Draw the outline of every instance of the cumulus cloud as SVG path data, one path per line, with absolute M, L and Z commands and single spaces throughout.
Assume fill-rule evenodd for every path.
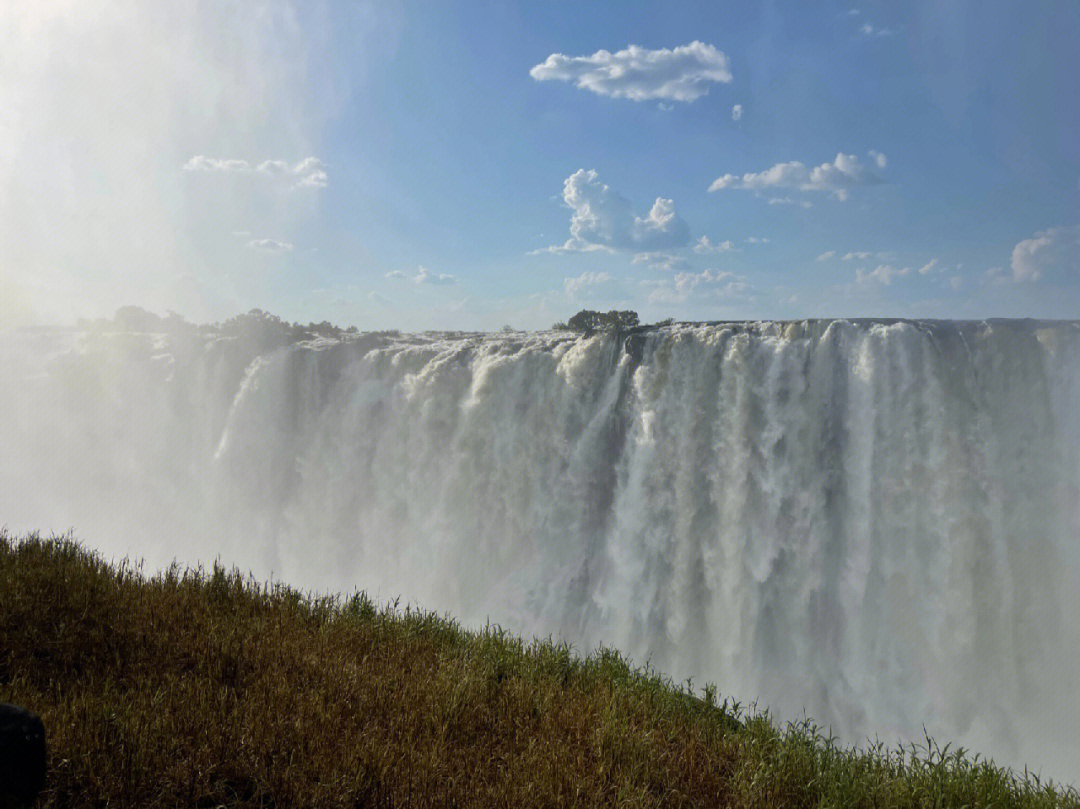
M 450 274 L 437 274 L 432 272 L 427 268 L 420 265 L 415 273 L 410 273 L 400 270 L 394 270 L 386 273 L 384 277 L 390 279 L 407 280 L 418 285 L 452 285 L 457 283 L 456 277 Z
M 583 288 L 599 285 L 613 280 L 612 276 L 605 272 L 585 272 L 578 276 L 564 279 L 564 288 L 567 294 L 572 297 L 577 295 Z
M 732 113 L 731 113 L 733 121 L 739 121 L 743 114 L 743 108 L 741 104 L 735 104 L 732 108 Z
M 727 55 L 712 46 L 695 40 L 690 44 L 670 49 L 650 50 L 634 45 L 614 53 L 602 49 L 589 56 L 569 56 L 556 52 L 530 70 L 530 75 L 538 81 L 551 80 L 573 81 L 578 88 L 586 89 L 601 95 L 638 101 L 657 99 L 672 101 L 691 102 L 708 93 L 708 83 L 732 81 Z
M 653 252 L 679 248 L 687 244 L 690 238 L 688 224 L 675 212 L 673 200 L 657 197 L 647 217 L 638 217 L 633 214 L 628 200 L 599 181 L 597 171 L 580 169 L 564 181 L 563 201 L 572 211 L 569 240 L 565 244 L 534 252 L 576 252 L 602 249 Z
M 260 252 L 271 254 L 280 254 L 293 251 L 293 244 L 284 242 L 268 238 L 250 240 L 247 244 L 247 246 Z
M 1058 227 L 1038 232 L 1033 237 L 1023 240 L 1016 244 L 1012 253 L 1011 266 L 1014 282 L 1036 282 L 1049 272 L 1058 271 L 1070 272 L 1080 276 L 1080 225 L 1071 227 Z
M 683 303 L 691 297 L 700 298 L 725 298 L 736 297 L 747 294 L 751 289 L 744 276 L 727 271 L 720 271 L 713 269 L 706 269 L 700 272 L 679 272 L 671 279 L 643 281 L 644 285 L 654 287 L 648 298 L 648 303 Z
M 911 268 L 906 266 L 901 268 L 895 267 L 889 264 L 882 264 L 877 266 L 874 270 L 868 272 L 862 269 L 856 270 L 856 282 L 860 284 L 866 284 L 872 282 L 876 282 L 886 286 L 890 285 L 895 278 L 906 276 L 911 272 Z
M 738 250 L 731 240 L 725 240 L 719 243 L 712 243 L 707 236 L 702 236 L 695 244 L 693 248 L 693 252 L 700 255 L 734 251 Z
M 214 158 L 199 154 L 192 157 L 183 167 L 184 171 L 194 172 L 252 174 L 282 178 L 297 186 L 320 188 L 328 186 L 328 179 L 324 162 L 312 155 L 292 165 L 283 160 L 267 160 L 254 165 L 247 160 Z
M 726 174 L 719 177 L 710 185 L 709 190 L 742 189 L 760 192 L 770 189 L 789 188 L 805 191 L 822 191 L 831 193 L 838 200 L 846 200 L 851 189 L 857 186 L 879 184 L 885 181 L 869 170 L 856 156 L 838 153 L 834 161 L 811 168 L 798 161 L 776 164 L 770 168 L 756 173 L 746 173 L 741 176 Z M 876 153 L 875 161 L 879 166 L 885 157 Z

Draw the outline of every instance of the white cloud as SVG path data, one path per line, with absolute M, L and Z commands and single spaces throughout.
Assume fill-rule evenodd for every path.
M 718 178 L 709 186 L 709 192 L 734 188 L 757 191 L 776 188 L 791 188 L 803 191 L 827 191 L 840 200 L 845 200 L 851 188 L 858 186 L 878 184 L 885 182 L 882 178 L 868 170 L 856 156 L 838 153 L 834 161 L 811 168 L 798 161 L 777 164 L 761 172 L 740 175 L 726 174 Z
M 879 28 L 869 23 L 864 23 L 859 29 L 862 34 L 867 37 L 880 37 L 889 36 L 895 33 L 891 30 L 886 28 Z
M 731 113 L 733 121 L 739 121 L 743 114 L 743 108 L 741 104 L 735 104 L 732 108 L 732 113 Z
M 613 280 L 612 276 L 605 272 L 585 272 L 576 277 L 564 278 L 564 287 L 566 294 L 572 297 L 575 296 L 583 289 L 587 287 L 599 285 Z
M 926 275 L 938 269 L 944 269 L 938 267 L 939 262 L 937 258 L 933 258 L 919 269 L 918 272 L 921 275 Z
M 574 81 L 576 86 L 602 95 L 639 101 L 653 99 L 690 102 L 706 94 L 710 82 L 730 82 L 732 77 L 726 55 L 711 45 L 695 41 L 687 45 L 669 49 L 650 50 L 634 45 L 614 53 L 602 49 L 589 56 L 570 57 L 556 52 L 530 70 L 530 75 L 538 81 L 553 80 Z
M 247 246 L 260 252 L 271 254 L 279 254 L 293 251 L 293 246 L 291 243 L 283 242 L 268 238 L 254 239 L 248 242 Z
M 564 181 L 563 201 L 573 211 L 570 228 L 571 237 L 564 245 L 549 247 L 537 252 L 575 252 L 601 249 L 651 252 L 668 250 L 686 245 L 690 238 L 688 224 L 675 212 L 673 200 L 657 197 L 647 217 L 634 217 L 628 200 L 599 181 L 597 171 L 580 169 Z
M 887 163 L 887 159 L 885 155 L 875 150 L 871 149 L 868 153 L 874 159 L 875 163 L 880 170 L 886 168 Z
M 1031 282 L 1038 281 L 1048 272 L 1066 271 L 1080 276 L 1080 225 L 1070 227 L 1058 227 L 1038 232 L 1031 238 L 1023 240 L 1016 244 L 1012 252 L 1011 265 L 1014 282 Z
M 419 266 L 416 272 L 411 274 L 401 270 L 393 270 L 387 273 L 383 276 L 389 279 L 407 280 L 418 285 L 452 285 L 457 283 L 456 277 L 449 274 L 437 274 L 432 272 L 424 266 Z
M 195 155 L 183 167 L 184 171 L 195 172 L 249 174 L 256 174 L 272 177 L 282 178 L 298 186 L 321 188 L 329 184 L 324 162 L 315 157 L 308 157 L 292 165 L 283 160 L 267 160 L 253 166 L 248 160 L 211 158 L 203 155 Z
M 835 256 L 835 250 L 829 250 L 817 256 L 816 260 L 820 262 L 825 261 Z
M 865 260 L 870 258 L 873 254 L 867 251 L 852 251 L 854 252 L 849 252 L 840 257 L 842 261 L 859 260 Z
M 696 298 L 721 298 L 736 297 L 748 293 L 751 289 L 744 276 L 737 275 L 731 272 L 706 269 L 698 273 L 690 272 L 679 272 L 671 279 L 643 281 L 643 285 L 655 287 L 648 297 L 648 303 L 683 303 L 692 296 Z
M 675 253 L 660 251 L 636 253 L 631 262 L 635 264 L 647 264 L 650 269 L 666 271 L 670 272 L 688 265 L 689 261 L 685 256 Z
M 769 243 L 769 238 L 765 237 L 748 237 L 745 241 L 750 244 L 765 244 Z
M 808 209 L 812 207 L 812 203 L 810 201 L 802 200 L 796 200 L 790 197 L 773 197 L 768 200 L 768 205 L 793 205 L 797 204 L 801 207 Z
M 897 268 L 888 264 L 882 264 L 877 266 L 874 270 L 867 272 L 862 269 L 856 270 L 856 279 L 857 283 L 863 284 L 875 281 L 883 285 L 890 285 L 895 278 L 908 275 L 911 271 L 910 267 Z
M 739 249 L 734 246 L 732 241 L 728 240 L 718 243 L 712 243 L 704 234 L 695 244 L 693 248 L 693 252 L 700 255 L 735 251 Z

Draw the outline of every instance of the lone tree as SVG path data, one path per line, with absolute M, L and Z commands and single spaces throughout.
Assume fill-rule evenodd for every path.
M 607 330 L 619 332 L 631 329 L 639 325 L 639 318 L 636 312 L 629 310 L 612 310 L 606 313 L 590 310 L 581 310 L 565 323 L 555 323 L 552 329 L 561 330 L 567 330 L 585 333 L 603 330 Z

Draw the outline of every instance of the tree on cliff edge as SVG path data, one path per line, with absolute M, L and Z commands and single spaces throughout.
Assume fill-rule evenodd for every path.
M 590 310 L 581 310 L 565 323 L 560 322 L 553 325 L 554 330 L 567 330 L 585 333 L 603 330 L 609 330 L 619 332 L 631 329 L 639 325 L 639 318 L 636 312 L 629 310 L 612 310 L 606 313 Z

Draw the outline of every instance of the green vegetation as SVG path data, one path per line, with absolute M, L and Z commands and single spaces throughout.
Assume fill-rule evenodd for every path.
M 622 332 L 635 328 L 639 325 L 639 318 L 636 312 L 629 310 L 612 310 L 606 313 L 590 310 L 581 310 L 565 323 L 559 322 L 553 325 L 553 330 L 567 330 L 585 333 L 606 330 Z
M 149 579 L 128 563 L 112 567 L 69 540 L 14 539 L 0 532 L 0 698 L 40 712 L 50 739 L 50 769 L 41 807 L 90 807 L 624 806 L 629 807 L 1080 807 L 1080 796 L 1026 776 L 1021 778 L 948 748 L 860 753 L 840 750 L 808 721 L 779 730 L 763 715 L 752 716 L 707 690 L 703 699 L 647 671 L 631 669 L 616 651 L 605 649 L 583 660 L 565 646 L 546 642 L 526 643 L 495 628 L 469 633 L 447 619 L 410 609 L 378 608 L 361 592 L 347 599 L 307 597 L 282 586 L 265 587 L 218 567 L 206 572 L 173 570 Z

